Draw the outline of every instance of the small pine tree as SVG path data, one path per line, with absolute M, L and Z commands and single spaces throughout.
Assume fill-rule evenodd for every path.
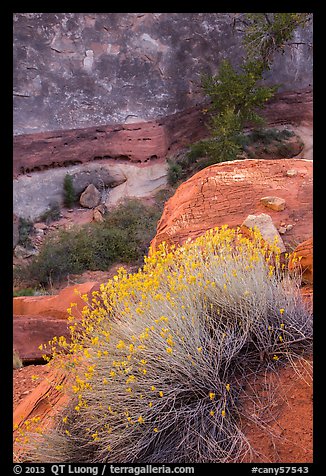
M 262 109 L 264 105 L 274 94 L 278 86 L 269 87 L 265 86 L 258 86 L 258 83 L 262 78 L 264 67 L 263 63 L 259 61 L 252 61 L 244 63 L 240 72 L 236 71 L 229 61 L 225 60 L 221 63 L 218 75 L 214 76 L 203 76 L 203 86 L 204 90 L 211 100 L 210 112 L 212 113 L 209 126 L 212 134 L 212 139 L 206 142 L 206 148 L 208 155 L 216 160 L 217 162 L 235 159 L 237 154 L 241 151 L 241 135 L 246 123 L 250 122 L 261 125 L 264 123 L 263 119 L 258 113 L 259 109 Z
M 64 205 L 69 208 L 71 208 L 75 202 L 76 200 L 76 195 L 73 184 L 73 179 L 71 175 L 70 174 L 66 174 L 64 180 L 63 186 L 64 192 Z

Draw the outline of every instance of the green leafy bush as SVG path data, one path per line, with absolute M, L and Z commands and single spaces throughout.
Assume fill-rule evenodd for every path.
M 64 279 L 70 274 L 77 274 L 89 270 L 105 270 L 112 264 L 116 262 L 141 262 L 155 233 L 157 221 L 162 211 L 157 207 L 147 207 L 138 200 L 126 200 L 125 202 L 106 215 L 104 222 L 87 224 L 81 227 L 76 226 L 68 230 L 60 230 L 45 239 L 39 254 L 26 266 L 16 268 L 15 273 L 16 279 L 20 278 L 25 282 L 44 285 Z
M 28 296 L 33 296 L 35 292 L 33 288 L 22 288 L 22 289 L 14 291 L 13 296 L 13 297 Z
M 183 170 L 181 165 L 175 162 L 170 160 L 169 162 L 168 160 L 168 184 L 172 186 L 176 184 L 177 182 L 183 178 Z

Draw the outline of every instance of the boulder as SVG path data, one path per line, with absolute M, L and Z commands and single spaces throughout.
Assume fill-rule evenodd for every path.
M 13 322 L 13 345 L 23 364 L 41 360 L 43 355 L 51 355 L 52 353 L 47 345 L 48 350 L 42 350 L 38 348 L 42 344 L 46 344 L 55 336 L 64 336 L 68 341 L 70 334 L 68 327 L 67 328 L 68 322 L 62 319 L 55 319 L 40 315 L 34 316 L 18 315 L 14 315 Z
M 99 167 L 91 169 L 80 170 L 71 173 L 72 179 L 73 188 L 76 194 L 81 194 L 85 189 L 88 185 L 92 184 L 98 189 L 105 187 L 112 188 L 119 185 L 123 183 L 126 179 L 123 175 L 116 172 L 110 170 L 100 165 Z
M 258 215 L 249 215 L 244 221 L 241 226 L 242 230 L 244 228 L 253 229 L 256 227 L 260 232 L 263 239 L 267 242 L 273 244 L 276 239 L 276 244 L 279 248 L 281 252 L 285 252 L 286 250 L 284 243 L 270 216 L 263 213 Z
M 100 203 L 101 195 L 100 191 L 92 184 L 89 184 L 81 195 L 80 198 L 80 205 L 86 208 L 95 208 Z
M 260 200 L 264 196 L 274 196 L 286 199 L 286 209 L 279 211 L 269 209 L 269 214 L 276 228 L 280 227 L 281 223 L 291 223 L 295 225 L 285 233 L 283 240 L 285 247 L 289 247 L 294 240 L 301 241 L 309 238 L 312 234 L 312 228 L 313 166 L 312 161 L 301 159 L 258 160 L 247 159 L 221 163 L 205 168 L 180 185 L 173 196 L 166 203 L 160 220 L 157 227 L 157 233 L 151 243 L 150 252 L 155 251 L 161 242 L 178 245 L 184 243 L 188 238 L 193 239 L 204 233 L 208 229 L 226 224 L 233 228 L 241 225 L 248 215 L 259 215 L 267 210 Z M 288 176 L 286 171 L 294 169 L 298 172 L 295 176 Z
M 313 284 L 313 239 L 312 237 L 307 240 L 299 244 L 291 254 L 289 258 L 289 270 L 293 272 L 298 270 L 302 275 L 302 282 L 305 284 Z
M 59 294 L 50 296 L 24 296 L 13 298 L 13 311 L 14 315 L 37 316 L 37 315 L 48 316 L 58 319 L 67 319 L 68 316 L 67 309 L 70 308 L 72 303 L 77 304 L 71 308 L 74 316 L 79 317 L 83 308 L 85 307 L 86 303 L 81 297 L 81 296 L 86 294 L 91 300 L 91 293 L 94 291 L 99 289 L 100 283 L 93 281 L 77 285 L 69 286 L 60 291 Z
M 261 203 L 266 207 L 276 211 L 281 211 L 285 209 L 286 203 L 284 199 L 279 197 L 271 196 L 261 197 Z

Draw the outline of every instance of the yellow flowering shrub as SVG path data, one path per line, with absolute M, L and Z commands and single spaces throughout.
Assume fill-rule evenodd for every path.
M 250 445 L 242 433 L 239 423 L 240 412 L 238 401 L 242 382 L 250 373 L 258 371 L 262 366 L 274 368 L 311 347 L 312 331 L 312 316 L 302 300 L 295 277 L 289 277 L 277 246 L 266 245 L 256 229 L 249 240 L 237 230 L 224 227 L 209 230 L 202 236 L 177 248 L 162 244 L 157 252 L 145 258 L 143 267 L 134 275 L 121 268 L 115 277 L 100 288 L 87 303 L 79 320 L 70 314 L 71 344 L 61 337 L 48 344 L 56 349 L 52 365 L 61 366 L 70 374 L 69 386 L 63 390 L 70 394 L 71 402 L 59 419 L 55 428 L 40 437 L 36 435 L 26 451 L 26 460 L 57 462 L 127 462 L 176 463 L 241 461 L 250 450 Z

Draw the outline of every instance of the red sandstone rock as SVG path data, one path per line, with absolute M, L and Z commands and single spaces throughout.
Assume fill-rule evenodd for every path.
M 100 158 L 107 158 L 129 160 L 133 162 L 145 162 L 155 159 L 165 159 L 168 153 L 172 153 L 208 136 L 209 132 L 205 124 L 209 119 L 203 115 L 203 104 L 171 115 L 163 117 L 156 121 L 119 125 L 106 125 L 81 129 L 63 130 L 30 134 L 15 135 L 13 142 L 13 173 L 15 178 L 21 174 L 58 166 L 64 166 L 83 163 Z M 289 91 L 277 94 L 266 104 L 262 114 L 269 126 L 276 126 L 282 124 L 290 124 L 297 125 L 303 122 L 312 124 L 312 91 L 308 89 L 301 91 Z
M 297 246 L 291 255 L 289 261 L 289 271 L 299 270 L 302 274 L 302 280 L 304 284 L 313 284 L 313 239 L 312 237 Z M 299 261 L 295 261 L 300 257 L 301 258 Z
M 58 295 L 48 296 L 27 296 L 17 297 L 13 299 L 13 311 L 14 315 L 22 315 L 33 316 L 37 315 L 53 317 L 59 319 L 66 319 L 68 316 L 67 309 L 71 307 L 71 303 L 76 303 L 76 306 L 72 306 L 72 312 L 77 318 L 86 304 L 85 301 L 79 296 L 86 294 L 90 297 L 92 292 L 99 289 L 99 283 L 93 281 L 77 285 L 69 286 L 60 291 Z
M 14 315 L 13 322 L 13 345 L 23 363 L 26 363 L 42 359 L 42 355 L 51 355 L 52 353 L 48 343 L 55 336 L 64 336 L 68 341 L 70 334 L 67 321 L 60 319 L 54 319 L 47 316 L 24 316 Z M 40 350 L 39 347 L 42 344 L 47 344 L 47 350 Z
M 13 416 L 14 434 L 14 456 L 19 460 L 22 448 L 19 438 L 21 438 L 18 430 L 26 430 L 24 423 L 28 420 L 30 421 L 34 418 L 40 417 L 40 421 L 32 425 L 30 429 L 35 430 L 38 426 L 42 431 L 47 430 L 53 426 L 55 415 L 56 417 L 68 402 L 68 397 L 63 391 L 56 388 L 59 385 L 65 384 L 67 376 L 57 370 L 52 370 L 47 376 L 32 392 L 28 394 L 15 410 Z M 19 440 L 15 442 L 16 437 Z
M 109 125 L 79 129 L 19 135 L 14 137 L 13 152 L 13 173 L 15 178 L 20 174 L 28 173 L 58 166 L 64 166 L 83 163 L 96 159 L 107 158 L 118 159 L 145 163 L 151 160 L 160 159 L 165 159 L 167 153 L 177 150 L 206 136 L 208 132 L 204 122 L 203 114 L 200 107 L 194 107 L 158 120 L 138 123 Z
M 151 251 L 155 251 L 160 243 L 165 241 L 171 244 L 182 244 L 189 238 L 193 239 L 204 233 L 208 229 L 226 224 L 232 227 L 240 226 L 248 215 L 264 213 L 266 209 L 260 201 L 261 197 L 269 195 L 286 199 L 286 209 L 279 211 L 269 210 L 269 214 L 277 228 L 283 223 L 290 223 L 294 224 L 293 228 L 287 231 L 283 239 L 285 246 L 294 240 L 301 241 L 312 235 L 312 177 L 313 165 L 311 161 L 300 159 L 281 159 L 279 160 L 240 160 L 213 165 L 202 170 L 180 185 L 175 194 L 166 202 L 162 216 L 157 227 L 157 233 L 151 244 Z M 286 172 L 291 169 L 297 170 L 297 174 L 289 177 Z

